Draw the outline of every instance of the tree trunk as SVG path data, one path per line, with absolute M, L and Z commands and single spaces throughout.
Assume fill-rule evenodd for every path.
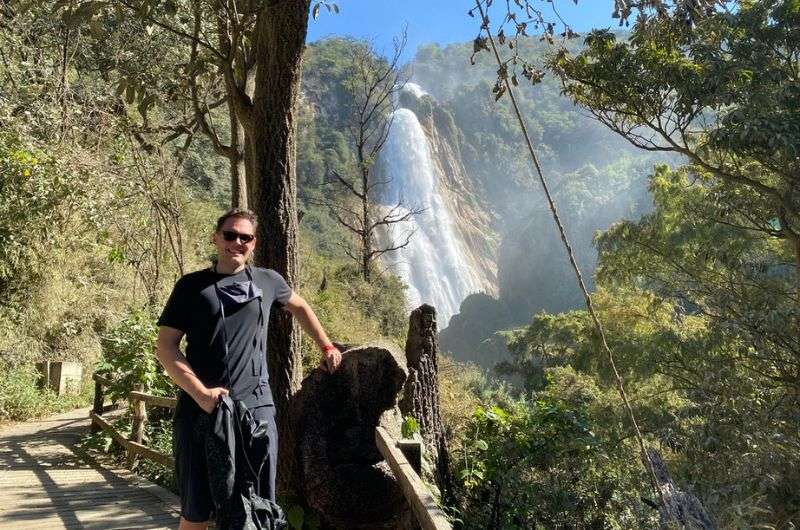
M 231 134 L 230 146 L 234 154 L 229 158 L 231 179 L 231 207 L 244 209 L 248 208 L 247 194 L 246 173 L 243 143 L 244 143 L 244 129 L 241 125 L 235 112 L 231 101 L 228 102 L 229 110 Z
M 234 102 L 229 97 L 228 102 L 231 136 L 230 145 L 235 155 L 230 158 L 231 186 L 231 208 L 249 209 L 245 145 L 246 132 L 237 114 Z M 246 95 L 252 98 L 254 93 L 255 77 L 251 71 L 246 73 L 245 91 Z
M 369 214 L 369 207 L 366 182 L 368 181 L 366 177 L 362 180 L 365 183 L 362 189 L 364 189 L 362 203 L 362 218 L 363 222 L 362 226 L 363 230 L 362 237 L 362 274 L 365 282 L 370 283 L 371 238 L 371 234 Z
M 445 502 L 449 502 L 452 490 L 449 468 L 449 457 L 443 423 L 441 419 L 438 380 L 438 348 L 436 314 L 435 308 L 426 303 L 411 312 L 405 351 L 409 375 L 399 407 L 404 416 L 410 415 L 417 419 L 428 452 L 432 458 L 436 483 Z
M 795 324 L 796 327 L 795 332 L 800 334 L 800 237 L 796 237 L 793 242 L 795 254 L 795 264 L 796 268 L 795 272 L 796 292 L 796 298 L 798 301 L 795 309 L 797 313 Z M 795 402 L 800 404 L 800 367 L 797 367 L 795 374 L 795 387 L 794 385 Z
M 308 25 L 309 0 L 285 0 L 281 2 L 271 2 L 259 13 L 256 29 L 255 63 L 256 71 L 253 101 L 245 126 L 248 202 L 259 218 L 257 233 L 256 264 L 279 271 L 291 286 L 296 286 L 298 278 L 297 245 L 295 109 L 299 89 L 302 57 Z M 270 384 L 275 399 L 279 437 L 278 492 L 291 495 L 297 488 L 294 472 L 294 437 L 289 420 L 289 405 L 291 397 L 299 388 L 302 377 L 302 367 L 299 335 L 289 314 L 275 309 L 270 316 L 268 341 Z
M 716 526 L 709 513 L 695 495 L 681 491 L 675 485 L 660 453 L 654 449 L 648 449 L 649 458 L 652 463 L 658 486 L 666 505 L 652 504 L 659 509 L 660 519 L 660 528 L 666 529 L 674 528 L 676 522 L 679 528 L 686 530 L 715 530 Z
M 800 301 L 800 236 L 794 239 L 793 243 L 795 254 L 795 263 L 796 269 L 795 273 L 796 277 L 797 293 L 797 297 Z M 800 326 L 797 330 L 800 331 Z M 800 321 L 797 322 L 800 324 Z
M 369 172 L 364 154 L 364 145 L 359 143 L 358 150 L 359 165 L 361 168 L 361 183 L 362 231 L 361 252 L 362 264 L 362 275 L 365 282 L 370 283 L 370 271 L 372 232 L 369 214 Z

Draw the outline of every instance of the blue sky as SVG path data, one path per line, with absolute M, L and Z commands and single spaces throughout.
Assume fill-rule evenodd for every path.
M 411 59 L 418 45 L 433 42 L 443 44 L 472 40 L 477 35 L 479 23 L 477 18 L 470 18 L 466 12 L 476 4 L 468 0 L 334 0 L 340 10 L 340 14 L 329 13 L 322 7 L 318 20 L 311 20 L 309 24 L 308 43 L 330 36 L 350 36 L 373 40 L 378 50 L 392 51 L 392 37 L 400 33 L 404 23 L 408 25 L 408 42 L 405 59 Z M 617 27 L 618 21 L 611 18 L 614 0 L 580 0 L 577 5 L 571 0 L 554 0 L 561 15 L 576 31 L 583 32 L 596 27 Z M 497 14 L 502 9 L 504 2 L 497 2 Z

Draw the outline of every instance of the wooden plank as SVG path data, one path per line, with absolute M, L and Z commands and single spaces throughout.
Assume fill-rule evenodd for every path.
M 127 442 L 111 423 L 112 418 L 81 409 L 45 420 L 20 425 L 0 433 L 0 530 L 47 530 L 68 529 L 73 530 L 173 529 L 178 526 L 177 500 L 171 493 L 138 477 L 123 469 L 101 469 L 95 464 L 84 463 L 70 448 L 87 429 L 90 423 L 110 432 L 118 443 Z
M 32 530 L 61 528 L 68 529 L 134 529 L 162 527 L 168 524 L 174 529 L 179 517 L 172 513 L 160 511 L 157 505 L 144 501 L 136 505 L 121 500 L 115 503 L 107 503 L 92 509 L 67 509 L 49 513 L 44 516 L 39 516 L 35 514 L 13 513 L 5 514 L 0 518 L 0 527 L 4 530 Z
M 406 498 L 423 530 L 452 530 L 452 526 L 444 513 L 438 505 L 428 489 L 403 454 L 396 446 L 397 441 L 382 427 L 376 427 L 376 445 L 386 460 L 396 477 Z
M 84 484 L 63 484 L 59 483 L 59 487 L 65 488 L 70 487 L 70 491 L 43 492 L 19 491 L 14 494 L 5 494 L 0 498 L 4 506 L 25 507 L 29 509 L 45 505 L 50 506 L 90 499 L 99 503 L 106 499 L 116 499 L 120 497 L 120 488 L 129 486 L 125 484 L 117 484 L 112 487 L 104 487 L 97 483 L 87 483 L 84 489 L 79 489 L 75 486 L 84 486 Z M 125 499 L 130 499 L 139 497 L 146 498 L 153 497 L 148 491 L 133 490 L 124 494 Z M 0 509 L 1 514 L 7 509 Z
M 420 437 L 420 439 L 405 439 L 396 441 L 396 446 L 403 454 L 409 462 L 416 473 L 419 475 L 422 469 L 422 461 L 424 449 L 423 444 Z
M 137 391 L 132 391 L 129 395 L 132 400 L 140 400 L 150 405 L 165 407 L 174 409 L 177 404 L 177 399 L 153 395 Z
M 81 481 L 96 481 L 102 483 L 106 483 L 107 479 L 95 468 L 83 468 L 59 469 L 52 467 L 45 468 L 41 467 L 24 470 L 5 470 L 2 474 L 4 479 L 0 482 L 0 486 L 19 486 L 29 480 L 37 480 L 37 477 L 43 478 L 45 476 L 50 479 L 60 481 L 62 480 L 73 479 Z
M 102 416 L 92 411 L 90 415 L 91 420 L 109 433 L 116 442 L 124 448 L 127 448 L 129 441 L 111 424 Z
M 0 511 L 0 518 L 15 513 L 25 513 L 30 519 L 44 517 L 50 514 L 72 509 L 86 508 L 91 505 L 99 507 L 103 506 L 124 504 L 134 507 L 141 505 L 147 506 L 153 502 L 153 497 L 147 492 L 140 492 L 133 490 L 122 491 L 118 489 L 110 493 L 96 497 L 89 495 L 76 496 L 42 499 L 31 501 L 26 500 L 15 502 L 12 509 Z
M 128 448 L 130 452 L 151 460 L 168 467 L 174 467 L 174 458 L 170 456 L 143 445 L 134 441 L 128 441 Z
M 102 407 L 102 411 L 95 411 L 101 414 L 118 410 L 122 407 L 120 402 L 113 402 L 115 403 L 103 404 Z

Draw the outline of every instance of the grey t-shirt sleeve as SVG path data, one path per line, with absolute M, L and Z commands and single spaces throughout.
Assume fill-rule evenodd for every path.
M 267 278 L 273 288 L 274 297 L 274 301 L 285 306 L 292 294 L 292 290 L 282 276 L 277 272 L 271 269 L 266 269 Z
M 158 326 L 167 326 L 187 333 L 190 326 L 189 321 L 190 296 L 187 287 L 185 278 L 182 278 L 177 281 L 169 298 L 157 322 Z

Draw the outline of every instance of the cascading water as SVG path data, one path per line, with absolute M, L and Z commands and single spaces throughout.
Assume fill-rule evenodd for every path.
M 448 209 L 440 188 L 440 176 L 433 162 L 429 140 L 415 113 L 406 108 L 399 108 L 394 112 L 392 126 L 387 140 L 381 151 L 381 165 L 388 181 L 381 202 L 388 209 L 396 207 L 403 213 L 420 208 L 425 209 L 406 222 L 393 225 L 391 233 L 383 235 L 395 245 L 405 242 L 408 231 L 413 231 L 409 244 L 401 249 L 384 255 L 384 262 L 408 284 L 407 298 L 410 306 L 415 307 L 422 303 L 429 303 L 437 309 L 441 329 L 448 324 L 451 316 L 458 312 L 461 301 L 470 294 L 482 290 L 482 282 L 463 251 L 453 217 Z M 408 92 L 418 97 L 425 92 L 415 85 Z

